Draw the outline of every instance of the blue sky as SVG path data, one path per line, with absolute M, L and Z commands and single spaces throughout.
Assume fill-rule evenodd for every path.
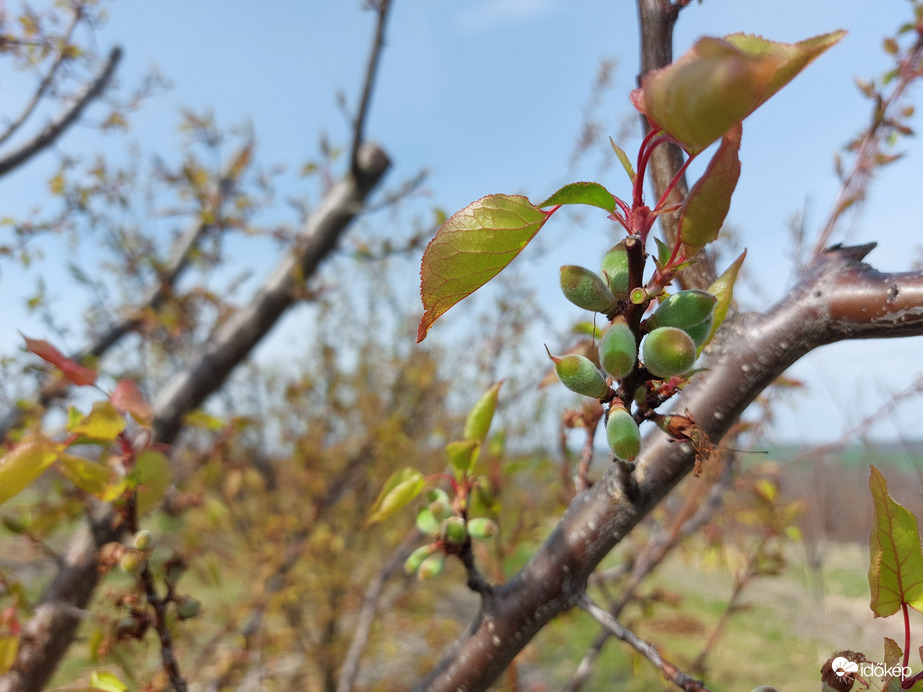
M 430 168 L 428 205 L 438 204 L 449 213 L 490 192 L 524 193 L 537 202 L 570 180 L 593 179 L 609 151 L 607 138 L 632 114 L 626 97 L 634 85 L 638 54 L 636 9 L 633 2 L 539 0 L 447 1 L 396 0 L 367 130 L 393 157 L 392 183 Z M 210 0 L 161 0 L 156 3 L 117 2 L 109 4 L 110 20 L 96 37 L 102 52 L 118 42 L 126 51 L 119 79 L 127 87 L 154 63 L 174 86 L 135 116 L 130 137 L 145 150 L 177 155 L 179 109 L 212 110 L 222 125 L 253 124 L 262 161 L 282 163 L 294 171 L 315 154 L 318 132 L 325 131 L 332 142 L 346 145 L 348 128 L 333 96 L 341 90 L 353 105 L 365 64 L 373 17 L 357 0 L 329 2 Z M 880 75 L 888 65 L 880 41 L 911 14 L 908 1 L 777 0 L 773 3 L 707 0 L 684 9 L 675 32 L 677 56 L 700 36 L 745 31 L 788 42 L 843 27 L 850 34 L 745 122 L 742 152 L 743 174 L 728 217 L 749 250 L 748 268 L 766 300 L 778 299 L 793 279 L 787 220 L 804 208 L 809 232 L 821 225 L 836 191 L 831 156 L 864 125 L 869 109 L 851 79 Z M 792 409 L 779 412 L 778 437 L 794 440 L 833 440 L 888 399 L 888 393 L 920 376 L 920 338 L 888 342 L 860 342 L 827 347 L 808 357 L 790 373 L 811 384 L 811 394 L 792 399 Z M 917 207 L 923 149 L 910 139 L 901 146 L 909 155 L 891 167 L 872 189 L 872 200 L 836 240 L 880 243 L 868 261 L 881 270 L 905 270 L 923 235 Z M 536 249 L 529 248 L 520 260 L 535 263 L 540 300 L 561 324 L 573 316 L 555 287 L 559 263 L 595 265 L 601 252 L 614 241 L 609 222 L 587 213 L 579 223 L 550 223 Z M 598 65 L 602 59 L 616 59 L 615 87 L 606 94 L 595 116 L 608 124 L 593 154 L 572 172 L 567 166 Z M 1 195 L 15 214 L 41 201 L 51 156 L 2 181 Z M 15 285 L 32 280 L 6 268 L 0 276 L 0 308 L 13 319 L 0 342 L 5 351 L 14 347 L 17 329 L 40 337 L 43 328 L 23 314 Z M 873 431 L 887 439 L 923 424 L 920 406 L 910 406 Z M 75 131 L 60 146 L 61 151 L 90 152 L 100 147 L 94 131 Z M 600 180 L 617 194 L 629 194 L 619 170 L 610 167 Z M 631 155 L 636 138 L 623 142 Z M 416 283 L 415 272 L 408 272 L 407 285 Z

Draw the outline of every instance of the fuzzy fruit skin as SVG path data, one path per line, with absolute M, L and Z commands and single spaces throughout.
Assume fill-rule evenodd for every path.
M 662 302 L 647 322 L 648 328 L 667 327 L 675 327 L 685 331 L 700 324 L 706 320 L 710 320 L 717 301 L 716 296 L 701 290 L 685 290 L 672 295 Z
M 633 334 L 624 317 L 620 317 L 615 320 L 602 337 L 599 348 L 599 358 L 604 371 L 613 378 L 621 378 L 628 374 L 634 367 L 638 352 L 637 343 Z
M 126 552 L 120 559 L 119 563 L 122 570 L 129 574 L 136 574 L 143 568 L 145 561 L 142 555 L 137 552 Z
M 610 411 L 606 427 L 606 433 L 607 441 L 611 450 L 616 457 L 625 461 L 632 461 L 640 453 L 641 443 L 640 431 L 637 424 L 627 410 L 623 408 L 615 408 Z
M 153 537 L 150 531 L 146 530 L 141 530 L 136 533 L 134 537 L 134 545 L 136 549 L 144 551 L 151 549 L 153 546 Z
M 598 399 L 603 397 L 609 390 L 604 378 L 595 365 L 587 357 L 574 354 L 570 354 L 560 358 L 552 357 L 559 380 L 569 389 L 584 396 Z
M 431 555 L 422 562 L 417 571 L 418 578 L 422 580 L 433 578 L 439 575 L 443 569 L 446 557 L 444 553 L 440 552 Z
M 617 299 L 626 300 L 629 292 L 629 264 L 627 250 L 623 240 L 609 250 L 603 258 L 601 269 L 610 290 Z
M 468 536 L 464 519 L 460 517 L 450 517 L 443 522 L 442 529 L 443 538 L 447 543 L 455 545 L 461 545 L 467 540 Z
M 648 334 L 642 345 L 642 358 L 647 369 L 655 376 L 665 378 L 683 374 L 691 368 L 696 358 L 696 347 L 691 337 L 682 330 L 674 327 L 660 327 Z
M 713 322 L 713 318 L 711 315 L 709 318 L 695 326 L 683 330 L 692 338 L 692 339 L 697 348 L 703 346 L 706 342 L 711 332 Z
M 437 544 L 428 544 L 415 549 L 404 563 L 404 572 L 409 575 L 417 572 L 423 562 L 438 550 Z
M 565 265 L 560 268 L 560 284 L 563 294 L 571 303 L 583 309 L 595 312 L 606 313 L 615 306 L 616 300 L 603 279 L 598 275 L 586 268 L 574 265 Z
M 483 539 L 491 537 L 496 534 L 498 528 L 495 522 L 487 518 L 481 517 L 469 520 L 467 524 L 467 533 L 473 538 Z

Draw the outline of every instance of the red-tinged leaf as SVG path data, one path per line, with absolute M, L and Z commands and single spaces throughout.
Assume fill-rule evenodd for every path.
M 731 265 L 712 283 L 707 292 L 715 296 L 717 300 L 712 316 L 712 325 L 708 336 L 698 350 L 699 354 L 710 341 L 727 316 L 733 297 L 733 289 L 740 269 L 747 253 L 746 248 Z
M 689 259 L 706 245 L 716 239 L 729 210 L 731 198 L 739 178 L 741 166 L 738 154 L 741 140 L 742 126 L 738 122 L 724 134 L 721 144 L 715 153 L 705 172 L 688 193 L 680 211 L 679 234 L 685 246 L 685 255 Z
M 615 198 L 607 189 L 598 183 L 592 182 L 578 182 L 569 184 L 561 188 L 545 201 L 537 206 L 543 208 L 556 205 L 575 204 L 581 204 L 598 207 L 611 213 L 615 210 Z
M 898 611 L 904 603 L 923 613 L 923 557 L 917 520 L 912 513 L 892 499 L 888 493 L 886 481 L 878 469 L 872 465 L 870 476 L 870 485 L 874 506 L 873 524 L 870 541 L 870 564 L 868 577 L 871 595 L 870 606 L 876 617 L 886 617 Z
M 500 381 L 489 388 L 472 408 L 468 414 L 464 428 L 464 436 L 466 440 L 473 440 L 479 443 L 485 442 L 496 407 L 500 388 L 504 381 Z
M 96 371 L 83 366 L 59 352 L 55 347 L 43 340 L 31 339 L 22 335 L 26 343 L 26 349 L 56 367 L 68 381 L 79 386 L 94 385 L 98 376 Z
M 490 195 L 469 205 L 449 218 L 438 230 L 424 252 L 421 268 L 421 295 L 425 311 L 418 328 L 417 342 L 422 341 L 433 323 L 450 308 L 484 285 L 506 267 L 525 247 L 546 222 L 553 210 L 546 212 L 532 204 L 524 196 Z
M 72 433 L 91 440 L 110 442 L 115 440 L 126 427 L 125 419 L 111 402 L 107 401 L 94 402 L 91 412 L 75 423 L 69 423 L 67 427 L 68 432 Z
M 76 487 L 106 502 L 112 501 L 121 495 L 126 487 L 126 481 L 117 474 L 114 469 L 105 464 L 81 457 L 62 453 L 58 461 L 58 468 Z
M 139 515 L 143 515 L 157 507 L 163 498 L 171 482 L 170 468 L 168 459 L 163 453 L 152 450 L 145 450 L 136 460 L 134 473 L 131 475 L 137 480 L 137 495 L 136 504 Z
M 736 123 L 741 121 L 789 81 L 817 56 L 842 38 L 845 32 L 834 32 L 793 44 L 776 43 L 756 36 L 736 34 L 722 38 L 703 38 L 674 63 L 644 76 L 641 88 L 632 93 L 632 101 L 637 108 L 692 154 L 702 151 Z
M 8 500 L 30 485 L 34 481 L 53 463 L 58 456 L 59 451 L 57 445 L 46 438 L 40 437 L 33 437 L 20 442 L 16 447 L 0 459 L 0 504 Z
M 153 410 L 151 406 L 146 400 L 134 382 L 130 380 L 120 380 L 110 396 L 111 403 L 121 412 L 130 414 L 139 424 L 149 427 L 153 419 Z
M 425 482 L 424 476 L 418 470 L 411 468 L 405 468 L 395 472 L 389 477 L 369 511 L 366 526 L 374 524 L 387 518 L 411 502 L 419 493 Z

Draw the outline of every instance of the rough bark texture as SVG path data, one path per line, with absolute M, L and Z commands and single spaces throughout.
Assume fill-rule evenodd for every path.
M 702 430 L 713 440 L 719 440 L 758 394 L 789 366 L 814 348 L 843 339 L 923 335 L 923 273 L 882 274 L 861 262 L 873 245 L 852 248 L 832 247 L 811 266 L 803 279 L 782 301 L 765 314 L 742 314 L 724 327 L 707 353 L 707 372 L 700 374 L 677 400 L 674 409 L 688 409 Z M 526 567 L 485 601 L 478 615 L 417 689 L 424 690 L 485 690 L 549 620 L 572 607 L 585 589 L 589 575 L 618 542 L 693 468 L 694 456 L 689 445 L 673 443 L 657 429 L 646 437 L 636 470 L 627 481 L 621 479 L 614 464 L 602 481 L 576 496 L 557 527 Z

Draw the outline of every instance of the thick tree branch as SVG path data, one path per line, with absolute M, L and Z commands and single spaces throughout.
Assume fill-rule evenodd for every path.
M 87 106 L 102 94 L 109 82 L 122 55 L 121 47 L 116 47 L 111 52 L 101 73 L 80 98 L 56 121 L 50 124 L 33 138 L 18 149 L 0 158 L 0 177 L 4 176 L 33 157 L 56 141 L 79 117 Z
M 797 360 L 815 348 L 844 339 L 900 337 L 923 334 L 923 273 L 882 274 L 861 262 L 873 245 L 851 248 L 833 247 L 812 263 L 801 282 L 784 299 L 765 314 L 743 314 L 726 323 L 707 352 L 707 372 L 700 373 L 678 398 L 676 409 L 688 409 L 702 431 L 717 442 L 762 390 Z M 589 575 L 614 546 L 663 499 L 693 467 L 694 453 L 688 445 L 672 442 L 658 429 L 647 436 L 630 483 L 621 482 L 614 464 L 601 482 L 576 496 L 556 528 L 530 562 L 507 584 L 499 587 L 433 671 L 418 685 L 420 690 L 485 690 L 544 625 L 557 615 L 571 608 L 584 591 Z

